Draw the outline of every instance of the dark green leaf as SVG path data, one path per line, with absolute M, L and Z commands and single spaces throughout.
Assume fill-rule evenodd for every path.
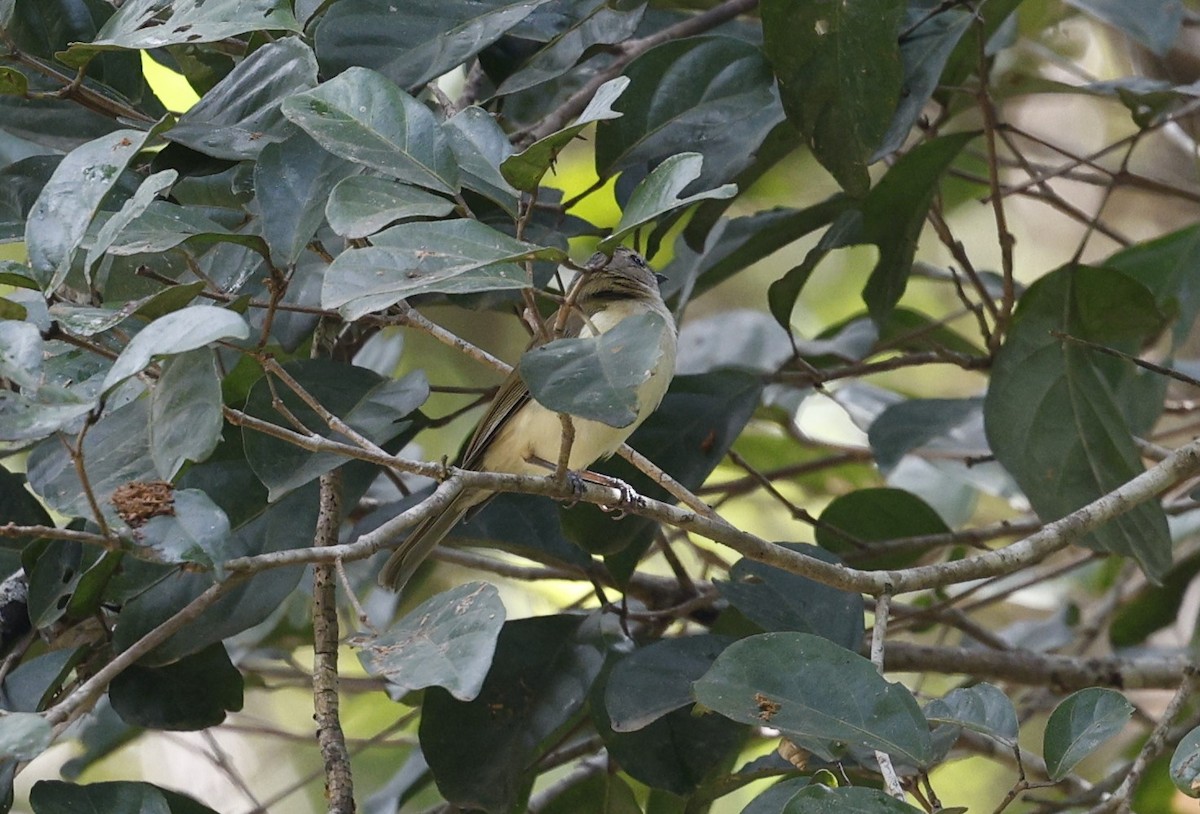
M 674 638 L 666 638 L 640 648 L 618 661 L 609 674 L 606 684 L 604 704 L 610 725 L 615 732 L 626 733 L 641 729 L 669 713 L 695 703 L 692 684 L 706 673 L 720 653 L 734 641 L 731 637 L 707 634 Z
M 42 780 L 35 783 L 30 793 L 30 801 L 34 814 L 80 814 L 85 811 L 107 814 L 216 814 L 218 813 L 185 795 L 163 789 L 148 783 L 117 781 L 79 785 L 53 780 Z
M 383 377 L 365 368 L 325 359 L 309 359 L 289 363 L 283 367 L 303 388 L 328 410 L 375 443 L 382 444 L 411 429 L 410 423 L 402 421 L 416 410 L 428 397 L 428 384 L 422 370 L 398 380 Z M 269 490 L 271 502 L 345 463 L 346 457 L 335 453 L 314 453 L 247 428 L 243 432 L 246 460 Z M 276 395 L 290 416 L 299 421 L 313 434 L 340 439 L 318 415 L 285 385 L 262 378 L 253 386 L 245 408 L 249 415 L 295 429 L 273 405 Z
M 629 234 L 669 212 L 702 200 L 734 197 L 737 192 L 737 186 L 730 184 L 684 196 L 683 190 L 701 177 L 704 158 L 700 153 L 680 153 L 664 160 L 635 188 L 626 205 L 621 218 L 611 235 L 599 243 L 598 248 L 602 250 L 616 246 Z
M 446 691 L 436 687 L 426 692 L 420 727 L 421 748 L 445 798 L 458 806 L 500 813 L 511 810 L 533 781 L 527 774 L 534 759 L 551 744 L 552 736 L 580 715 L 589 689 L 603 665 L 604 648 L 596 629 L 596 617 L 557 615 L 530 618 L 506 623 L 498 640 L 494 662 L 480 694 L 470 702 L 457 701 Z M 461 738 L 464 732 L 471 733 L 469 751 Z
M 647 312 L 623 319 L 613 328 L 595 337 L 561 339 L 533 348 L 522 356 L 518 366 L 520 374 L 536 400 L 548 409 L 603 423 L 613 427 L 625 427 L 634 422 L 641 412 L 640 386 L 655 375 L 665 375 L 658 368 L 663 355 L 663 342 L 672 329 L 660 314 Z
M 287 118 L 302 128 L 323 147 L 331 152 L 399 179 L 438 191 L 452 193 L 459 188 L 459 169 L 445 135 L 428 109 L 380 74 L 364 68 L 351 68 L 312 90 L 292 95 L 283 101 L 282 112 Z
M 113 491 L 124 483 L 158 479 L 149 450 L 147 399 L 137 399 L 104 416 L 91 427 L 84 440 L 82 455 L 91 490 L 108 520 L 120 524 L 110 501 Z M 69 517 L 91 515 L 92 511 L 73 464 L 63 445 L 56 439 L 50 439 L 36 447 L 29 456 L 28 475 L 30 485 L 49 507 Z
M 865 624 L 863 599 L 860 594 L 846 592 L 744 557 L 732 566 L 729 582 L 717 581 L 716 585 L 723 596 L 749 619 L 766 631 L 797 631 L 821 636 L 849 650 L 857 651 L 862 645 Z M 786 547 L 828 562 L 839 561 L 830 552 L 808 545 L 793 544 Z
M 879 790 L 863 787 L 848 787 L 832 788 L 822 785 L 812 785 L 795 794 L 783 809 L 781 814 L 919 814 L 920 810 Z
M 360 650 L 359 658 L 368 673 L 382 676 L 401 692 L 434 686 L 443 687 L 459 701 L 470 701 L 478 695 L 491 666 L 497 639 L 504 624 L 506 612 L 495 587 L 487 583 L 471 582 L 437 595 L 422 603 L 381 635 L 357 638 L 353 643 Z
M 872 162 L 901 148 L 938 85 L 947 62 L 965 33 L 976 20 L 976 15 L 957 9 L 946 9 L 930 16 L 929 10 L 923 7 L 912 7 L 907 10 L 906 24 L 924 21 L 901 40 L 900 49 L 903 66 L 903 79 L 900 90 L 899 103 L 887 132 L 872 158 Z
M 834 249 L 858 243 L 862 240 L 863 220 L 861 211 L 857 208 L 850 208 L 832 199 L 816 206 L 825 208 L 819 214 L 818 220 L 832 218 L 832 222 L 815 247 L 808 251 L 803 261 L 791 269 L 782 277 L 771 283 L 768 289 L 768 300 L 770 311 L 782 327 L 790 331 L 791 316 L 796 300 L 818 264 L 828 253 Z M 824 224 L 815 222 L 814 228 Z
M 181 143 L 202 154 L 222 159 L 239 160 L 257 157 L 267 144 L 283 141 L 295 131 L 280 111 L 280 102 L 289 95 L 315 87 L 317 83 L 317 64 L 311 49 L 298 37 L 287 37 L 257 49 L 239 64 L 181 117 L 178 123 L 165 134 L 165 138 Z
M 220 339 L 230 338 L 245 339 L 249 334 L 249 328 L 244 319 L 235 312 L 215 306 L 195 305 L 178 310 L 154 320 L 137 334 L 121 353 L 106 376 L 102 388 L 104 392 L 128 378 L 144 370 L 155 356 L 176 355 L 201 348 Z
M 164 563 L 197 563 L 208 568 L 215 568 L 221 577 L 219 566 L 230 554 L 227 548 L 230 532 L 230 525 L 227 516 L 204 492 L 193 489 L 180 489 L 173 492 L 173 510 L 171 514 L 152 517 L 138 530 L 137 545 L 152 552 L 145 558 Z
M 357 166 L 324 149 L 304 133 L 297 133 L 283 142 L 265 146 L 254 168 L 255 193 L 261 212 L 263 236 L 270 248 L 272 261 L 279 267 L 287 267 L 294 264 L 323 223 L 326 205 L 335 184 L 359 170 Z
M 1170 765 L 1170 776 L 1172 781 L 1177 788 L 1189 797 L 1200 797 L 1200 726 L 1189 731 L 1177 746 L 1171 758 Z
M 792 357 L 792 346 L 785 331 L 767 313 L 750 309 L 739 309 L 732 311 L 723 311 L 698 319 L 688 319 L 679 335 L 679 353 L 676 365 L 676 374 L 701 374 L 724 368 L 732 368 L 767 374 L 773 373 L 786 361 Z
M 334 187 L 326 204 L 325 214 L 332 229 L 343 237 L 358 238 L 372 235 L 395 221 L 421 217 L 440 218 L 454 212 L 454 204 L 445 198 L 417 187 L 380 177 L 359 175 L 345 178 Z
M 1057 332 L 1135 352 L 1140 343 L 1157 334 L 1164 322 L 1149 290 L 1120 272 L 1086 267 L 1066 267 L 1041 278 L 1024 294 L 1007 338 L 996 359 L 984 409 L 986 434 L 996 457 L 1018 483 L 1039 515 L 1047 521 L 1057 519 L 1114 489 L 1144 470 L 1117 396 L 1123 380 L 1131 385 L 1138 375 L 1132 368 L 1051 334 Z M 1171 542 L 1162 508 L 1152 501 L 1135 507 L 1101 527 L 1082 541 L 1087 546 L 1135 558 L 1153 581 L 1162 578 L 1171 563 Z
M 585 810 L 591 814 L 641 814 L 642 810 L 632 790 L 619 774 L 599 773 L 590 773 L 580 781 L 572 785 L 539 809 L 542 814 L 574 814 Z
M 879 247 L 879 259 L 863 290 L 863 299 L 877 324 L 883 324 L 906 288 L 917 243 L 940 180 L 960 151 L 976 134 L 958 133 L 944 136 L 923 144 L 901 157 L 887 172 L 863 202 L 863 241 Z
M 820 523 L 816 529 L 816 538 L 819 545 L 828 550 L 844 555 L 859 551 L 861 545 L 907 537 L 934 534 L 949 534 L 950 530 L 938 514 L 926 503 L 915 495 L 899 489 L 885 488 L 868 488 L 853 491 L 834 499 L 820 515 Z M 895 568 L 911 564 L 921 553 L 915 552 L 889 554 L 885 552 L 868 558 L 866 565 L 876 568 Z
M 2 320 L 0 324 L 0 375 L 10 380 L 25 390 L 36 390 L 40 384 L 44 344 L 41 333 L 35 324 L 11 320 Z
M 216 643 L 198 652 L 162 667 L 145 667 L 135 664 L 119 674 L 109 687 L 109 697 L 113 708 L 127 724 L 145 728 L 175 731 L 195 731 L 222 724 L 228 712 L 241 710 L 243 703 L 243 677 L 231 662 L 223 644 Z
M 1200 262 L 1200 226 L 1192 226 L 1152 240 L 1135 244 L 1108 257 L 1102 265 L 1122 272 L 1146 286 L 1153 294 L 1160 310 L 1167 314 L 1177 312 L 1173 333 L 1174 344 L 1179 347 L 1191 332 L 1200 311 L 1200 283 L 1193 272 Z
M 1174 565 L 1163 578 L 1160 585 L 1147 584 L 1138 589 L 1116 612 L 1108 626 L 1109 641 L 1116 648 L 1130 647 L 1141 644 L 1154 632 L 1177 622 L 1186 592 L 1200 569 L 1200 553 L 1193 553 Z
M 905 455 L 915 450 L 923 449 L 952 451 L 955 455 L 981 457 L 990 453 L 983 428 L 983 400 L 978 398 L 963 399 L 912 399 L 889 406 L 871 424 L 868 435 L 873 454 L 882 472 L 886 474 L 896 467 Z
M 382 0 L 341 0 L 330 8 L 317 28 L 316 45 L 325 74 L 336 75 L 356 65 L 374 69 L 402 87 L 414 89 L 464 63 L 530 14 L 535 8 L 549 0 L 501 0 L 485 3 L 462 0 L 408 0 L 401 6 Z
M 38 196 L 29 214 L 25 231 L 25 240 L 34 277 L 47 292 L 57 287 L 65 277 L 73 257 L 101 203 L 126 167 L 152 136 L 153 131 L 119 130 L 89 142 L 70 152 L 58 165 Z
M 1114 27 L 1158 55 L 1163 56 L 1171 49 L 1179 36 L 1184 14 L 1184 4 L 1179 0 L 1146 0 L 1132 5 L 1121 0 L 1066 0 L 1067 3 Z
M 0 465 L 0 516 L 7 522 L 23 526 L 36 525 L 53 526 L 54 522 L 40 502 L 25 487 L 25 475 L 11 472 Z M 17 549 L 23 548 L 32 540 L 26 537 L 4 538 L 2 546 Z
M 468 106 L 441 125 L 462 172 L 463 185 L 497 203 L 511 216 L 516 217 L 519 194 L 501 174 L 500 166 L 515 152 L 507 135 L 491 114 L 477 106 Z
M 590 567 L 591 559 L 566 538 L 559 509 L 554 502 L 540 496 L 511 494 L 499 494 L 473 515 L 459 524 L 451 534 L 455 539 L 465 544 L 487 545 L 544 562 L 548 560 L 575 566 Z
M 1091 687 L 1074 693 L 1061 702 L 1050 715 L 1044 734 L 1044 756 L 1050 778 L 1057 781 L 1069 774 L 1075 766 L 1102 743 L 1120 732 L 1132 716 L 1134 708 L 1118 691 Z
M 556 7 L 568 7 L 570 12 L 575 12 L 545 45 L 542 49 L 529 58 L 518 71 L 506 77 L 497 90 L 497 96 L 514 93 L 556 78 L 570 70 L 587 50 L 597 45 L 611 45 L 620 43 L 633 36 L 645 10 L 645 5 L 639 1 L 628 8 L 615 7 L 606 0 L 583 0 L 572 3 L 555 3 Z
M 12 712 L 0 716 L 0 758 L 6 759 L 13 758 L 24 761 L 31 760 L 47 749 L 53 740 L 53 733 L 50 724 L 42 715 L 34 713 Z
M 251 31 L 270 30 L 300 31 L 300 27 L 290 9 L 290 4 L 281 0 L 177 0 L 165 8 L 159 0 L 129 0 L 108 20 L 92 43 L 79 43 L 72 46 L 67 55 L 72 64 L 80 64 L 90 58 L 94 51 L 102 49 L 124 49 L 147 50 L 168 45 L 218 41 Z
M 346 251 L 336 257 L 325 276 L 321 299 L 322 307 L 336 308 L 348 319 L 356 319 L 366 314 L 387 308 L 404 298 L 420 293 L 463 293 L 530 286 L 530 279 L 516 261 L 535 258 L 562 259 L 566 255 L 560 249 L 541 247 L 512 238 L 475 220 L 457 219 L 449 221 L 401 224 L 373 236 L 374 246 Z
M 763 51 L 750 42 L 725 36 L 700 36 L 665 42 L 642 54 L 624 70 L 630 85 L 621 98 L 619 107 L 622 117 L 601 122 L 596 133 L 596 170 L 602 179 L 630 166 L 655 165 L 678 152 L 691 151 L 702 154 L 705 166 L 695 186 L 705 189 L 725 182 L 750 163 L 752 152 L 784 117 Z
M 719 222 L 709 233 L 705 246 L 700 254 L 695 254 L 683 244 L 677 242 L 675 257 L 662 271 L 668 279 L 663 285 L 663 296 L 670 299 L 682 292 L 700 293 L 817 229 L 827 225 L 851 204 L 850 199 L 840 195 L 821 203 L 804 209 L 777 208 Z M 798 290 L 790 296 L 793 303 Z
M 926 765 L 932 756 L 932 746 L 926 721 L 910 692 L 902 685 L 885 681 L 871 662 L 818 636 L 801 633 L 767 633 L 738 641 L 725 650 L 705 676 L 695 683 L 696 699 L 703 705 L 737 721 L 776 729 L 825 760 L 835 760 L 846 746 L 880 750 L 916 766 Z
M 924 709 L 926 718 L 932 722 L 953 724 L 994 737 L 1011 746 L 1016 744 L 1019 726 L 1016 711 L 1011 701 L 999 688 L 987 683 L 981 683 L 970 687 L 955 689 L 942 698 L 931 701 Z
M 164 480 L 172 480 L 186 460 L 202 461 L 215 449 L 220 440 L 223 425 L 220 381 L 212 349 L 201 348 L 178 355 L 164 362 L 162 373 L 150 395 L 150 450 L 158 473 Z
M 821 0 L 800 4 L 785 0 L 766 0 L 761 5 L 765 50 L 777 76 L 784 108 L 790 121 L 797 126 L 818 160 L 852 196 L 863 196 L 870 186 L 866 165 L 882 142 L 899 99 L 903 74 L 897 37 L 905 4 L 899 0 Z
M 538 187 L 542 178 L 553 166 L 559 153 L 569 144 L 591 123 L 619 118 L 622 114 L 611 107 L 629 85 L 629 79 L 621 76 L 602 84 L 587 106 L 573 124 L 550 134 L 528 146 L 521 152 L 507 158 L 500 167 L 503 177 L 517 189 L 533 193 Z
M 601 679 L 594 688 L 590 702 L 592 718 L 611 758 L 629 776 L 653 788 L 662 789 L 681 796 L 690 796 L 717 767 L 728 764 L 745 739 L 746 727 L 717 715 L 697 715 L 687 709 L 674 709 L 633 732 L 616 732 L 609 726 L 606 702 L 613 695 Z M 675 675 L 679 690 L 690 690 L 690 680 L 679 681 L 680 675 Z M 699 669 L 691 678 L 697 677 L 705 670 L 702 664 Z

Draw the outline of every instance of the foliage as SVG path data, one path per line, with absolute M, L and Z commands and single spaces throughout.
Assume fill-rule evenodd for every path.
M 930 812 L 961 803 L 1019 808 L 1038 785 L 1038 811 L 1115 810 L 1169 782 L 1197 796 L 1196 671 L 1171 631 L 1197 572 L 1195 493 L 1200 447 L 1184 440 L 1197 409 L 1193 330 L 1200 303 L 1197 173 L 1155 164 L 1189 137 L 1197 77 L 1164 78 L 1187 38 L 1181 1 L 881 0 L 406 0 L 0 0 L 0 568 L 0 671 L 0 809 L 14 807 L 14 777 L 57 742 L 78 738 L 81 753 L 27 796 L 31 811 L 198 812 L 214 809 L 147 776 L 102 782 L 114 751 L 163 731 L 220 731 L 269 686 L 302 678 L 310 649 L 328 803 L 315 783 L 305 790 L 333 812 L 447 805 L 482 811 Z M 517 325 L 549 329 L 572 268 L 623 243 L 647 253 L 682 329 L 677 375 L 659 411 L 634 433 L 623 459 L 597 465 L 638 493 L 615 508 L 612 487 L 537 477 L 490 478 L 446 465 L 472 409 L 513 361 L 546 407 L 617 426 L 630 424 L 663 320 L 632 318 L 596 340 L 556 339 L 520 355 Z M 387 549 L 462 484 L 501 491 L 433 559 L 399 598 L 374 583 Z M 184 112 L 167 111 L 142 63 L 178 73 L 199 99 Z M 348 757 L 337 721 L 337 641 L 360 654 L 341 663 L 350 730 L 368 746 Z M 965 756 L 1004 775 L 999 788 L 961 788 L 950 764 Z M 246 777 L 215 751 L 214 764 L 261 799 L 298 791 Z M 1175 690 L 1165 712 L 1129 689 Z

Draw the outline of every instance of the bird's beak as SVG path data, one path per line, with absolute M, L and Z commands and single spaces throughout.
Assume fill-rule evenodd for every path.
M 659 285 L 661 285 L 668 281 L 669 278 L 667 276 L 657 273 L 654 274 L 654 275 Z

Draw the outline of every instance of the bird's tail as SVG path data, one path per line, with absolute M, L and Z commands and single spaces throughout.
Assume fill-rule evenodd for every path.
M 428 518 L 414 528 L 388 559 L 379 575 L 379 584 L 399 592 L 441 540 L 450 532 L 472 506 L 479 502 L 478 496 L 470 492 L 461 492 L 443 510 Z

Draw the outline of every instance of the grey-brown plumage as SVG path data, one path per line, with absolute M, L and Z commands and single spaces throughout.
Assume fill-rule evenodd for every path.
M 567 466 L 574 471 L 585 469 L 596 461 L 612 455 L 661 402 L 674 371 L 676 341 L 674 321 L 661 296 L 656 275 L 636 252 L 620 247 L 610 259 L 599 253 L 589 261 L 575 295 L 575 307 L 582 317 L 567 335 L 585 337 L 604 333 L 628 317 L 652 311 L 660 315 L 669 329 L 662 331 L 662 352 L 656 365 L 639 390 L 637 417 L 629 426 L 618 428 L 580 417 L 572 420 L 575 434 Z M 466 469 L 530 475 L 550 474 L 546 463 L 558 460 L 561 444 L 561 423 L 558 415 L 533 400 L 527 386 L 514 369 L 499 389 L 464 450 L 458 465 Z M 471 508 L 488 500 L 493 493 L 482 490 L 466 490 L 454 498 L 446 508 L 417 525 L 391 556 L 380 573 L 379 583 L 399 591 L 429 554 Z

